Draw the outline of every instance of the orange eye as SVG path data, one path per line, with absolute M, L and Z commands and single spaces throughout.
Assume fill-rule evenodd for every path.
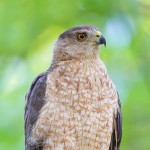
M 87 37 L 86 33 L 79 33 L 77 34 L 77 38 L 79 41 L 83 41 L 87 39 Z

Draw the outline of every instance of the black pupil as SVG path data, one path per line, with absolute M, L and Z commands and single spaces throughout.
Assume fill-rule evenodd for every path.
M 86 37 L 85 36 L 84 34 L 80 34 L 80 38 L 82 39 Z

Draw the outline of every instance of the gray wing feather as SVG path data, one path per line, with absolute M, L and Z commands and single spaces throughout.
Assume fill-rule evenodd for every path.
M 26 100 L 25 112 L 24 116 L 25 128 L 25 150 L 42 150 L 42 147 L 41 142 L 43 141 L 38 141 L 40 142 L 36 144 L 38 145 L 33 145 L 31 146 L 27 141 L 30 136 L 32 128 L 36 121 L 38 117 L 39 113 L 41 109 L 44 104 L 44 100 L 46 88 L 46 84 L 47 76 L 48 72 L 45 72 L 36 77 L 37 78 L 33 81 L 31 86 L 25 98 Z
M 116 116 L 114 116 L 114 126 L 112 136 L 110 145 L 109 150 L 119 150 L 120 149 L 120 145 L 122 136 L 122 119 L 121 106 L 120 99 L 118 99 L 118 104 L 119 108 L 118 108 Z

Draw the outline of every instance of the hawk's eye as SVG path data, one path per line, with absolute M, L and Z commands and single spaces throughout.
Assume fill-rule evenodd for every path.
M 85 33 L 79 33 L 77 34 L 77 38 L 79 41 L 83 41 L 87 39 L 87 34 Z

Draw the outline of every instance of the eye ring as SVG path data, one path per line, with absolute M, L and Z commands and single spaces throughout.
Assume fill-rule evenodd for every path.
M 77 36 L 78 41 L 85 41 L 87 38 L 87 34 L 85 33 L 78 33 Z

